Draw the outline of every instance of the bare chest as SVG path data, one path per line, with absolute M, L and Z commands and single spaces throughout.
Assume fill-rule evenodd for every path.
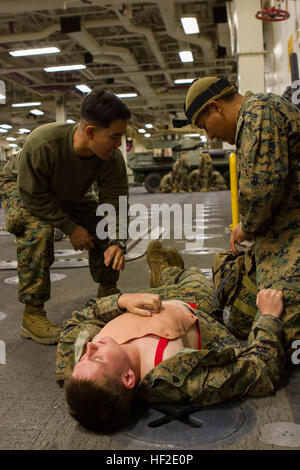
M 159 337 L 155 335 L 148 335 L 143 337 L 131 340 L 132 344 L 134 342 L 138 347 L 140 351 L 141 363 L 141 380 L 155 365 L 155 357 L 159 341 Z M 179 351 L 179 349 L 185 347 L 194 349 L 198 349 L 198 332 L 197 328 L 194 323 L 189 329 L 185 335 L 175 339 L 169 340 L 163 352 L 162 361 L 166 360 Z

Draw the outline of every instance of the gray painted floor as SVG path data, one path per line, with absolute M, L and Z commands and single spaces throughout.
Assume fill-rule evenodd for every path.
M 211 409 L 208 415 L 198 414 L 203 427 L 193 432 L 179 420 L 165 426 L 165 435 L 163 427 L 149 432 L 146 419 L 142 419 L 135 425 L 121 433 L 111 436 L 102 436 L 88 432 L 76 424 L 68 414 L 62 391 L 55 383 L 55 346 L 41 346 L 20 337 L 20 325 L 23 306 L 17 301 L 17 285 L 4 282 L 8 278 L 16 276 L 16 270 L 0 270 L 0 346 L 4 363 L 0 365 L 0 446 L 0 450 L 47 449 L 91 449 L 95 450 L 168 449 L 300 449 L 299 429 L 300 425 L 300 374 L 299 367 L 289 372 L 285 378 L 284 384 L 276 394 L 267 398 L 247 400 Z M 167 194 L 148 194 L 141 186 L 130 190 L 130 203 L 156 204 L 205 204 L 201 209 L 205 217 L 204 235 L 209 237 L 202 240 L 204 248 L 228 248 L 229 228 L 231 221 L 230 195 L 228 191 L 207 193 Z M 96 295 L 97 287 L 91 279 L 87 267 L 74 268 L 56 268 L 51 271 L 66 276 L 63 280 L 52 283 L 52 298 L 46 305 L 49 318 L 60 324 L 68 318 L 72 310 L 82 308 L 88 299 Z M 119 286 L 122 291 L 132 292 L 148 287 L 149 269 L 144 256 L 127 263 L 126 269 L 121 275 Z M 14 237 L 1 230 L 0 235 L 0 260 L 16 260 Z M 183 254 L 186 267 L 197 266 L 203 269 L 211 269 L 214 254 L 203 254 L 199 255 Z M 183 251 L 191 241 L 175 238 L 171 227 L 171 240 L 163 240 L 164 246 L 172 245 Z M 73 248 L 66 239 L 55 243 L 56 250 Z M 4 226 L 4 213 L 0 209 L 0 226 Z M 151 410 L 152 417 L 162 416 L 159 412 Z M 86 257 L 86 251 L 79 256 Z M 5 347 L 5 361 L 2 354 Z M 230 413 L 231 423 L 227 422 Z M 293 423 L 298 426 L 292 428 Z

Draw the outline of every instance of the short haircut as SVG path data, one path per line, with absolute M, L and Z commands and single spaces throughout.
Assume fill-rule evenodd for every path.
M 131 113 L 124 102 L 111 92 L 102 88 L 101 90 L 95 90 L 86 95 L 82 102 L 80 112 L 80 119 L 92 124 L 101 128 L 107 128 L 115 121 L 120 119 L 123 120 L 127 120 L 131 117 Z
M 114 432 L 120 429 L 130 417 L 131 407 L 133 392 L 129 390 L 120 382 L 113 381 L 100 383 L 96 381 L 83 379 L 79 380 L 71 376 L 65 382 L 64 387 L 66 399 L 69 406 L 69 412 L 71 416 L 83 426 L 89 430 L 107 434 Z

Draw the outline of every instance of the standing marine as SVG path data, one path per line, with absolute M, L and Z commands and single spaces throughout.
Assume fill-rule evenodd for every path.
M 255 239 L 254 253 L 257 273 L 256 278 L 258 289 L 271 288 L 283 291 L 285 309 L 282 318 L 284 326 L 284 343 L 288 356 L 293 352 L 293 342 L 300 339 L 300 163 L 300 111 L 294 104 L 272 93 L 254 93 L 248 90 L 244 96 L 240 95 L 235 86 L 222 77 L 206 77 L 194 81 L 187 93 L 185 101 L 186 121 L 175 123 L 180 126 L 191 124 L 205 130 L 209 139 L 217 138 L 236 146 L 239 177 L 239 210 L 241 221 L 232 231 L 230 242 L 233 252 L 237 253 L 236 245 L 245 240 Z
M 112 93 L 105 90 L 95 90 L 87 95 L 82 102 L 79 123 L 71 125 L 63 122 L 50 123 L 38 127 L 27 136 L 21 151 L 10 160 L 0 174 L 0 191 L 6 215 L 6 229 L 16 236 L 19 283 L 18 288 L 19 301 L 25 305 L 21 330 L 22 337 L 31 339 L 40 344 L 56 344 L 60 335 L 60 328 L 47 318 L 44 305 L 50 297 L 50 268 L 54 261 L 54 227 L 59 228 L 69 238 L 74 250 L 88 249 L 91 276 L 98 285 L 98 298 L 119 292 L 116 286 L 120 271 L 125 267 L 125 241 L 127 237 L 127 229 L 122 229 L 126 224 L 119 224 L 119 197 L 128 195 L 127 173 L 124 158 L 118 148 L 121 144 L 121 138 L 126 132 L 130 112 L 124 103 Z M 116 220 L 108 224 L 108 239 L 106 232 L 96 229 L 101 219 L 96 213 L 99 204 L 109 204 L 114 207 L 117 215 Z M 99 200 L 88 191 L 94 181 L 99 185 Z M 127 218 L 127 203 L 125 210 Z
M 176 161 L 174 165 L 175 177 L 175 188 L 177 192 L 183 192 L 188 191 L 188 177 L 190 169 L 189 162 L 188 164 L 187 158 L 187 154 L 186 152 L 182 152 L 182 153 L 177 164 L 176 165 Z

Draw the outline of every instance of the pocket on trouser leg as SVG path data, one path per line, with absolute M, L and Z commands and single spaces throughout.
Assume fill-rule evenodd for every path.
M 17 235 L 21 233 L 24 229 L 25 223 L 25 219 L 29 212 L 24 208 L 20 207 L 18 200 L 5 200 L 3 204 L 5 212 L 5 222 L 6 230 L 12 234 Z
M 16 235 L 22 232 L 24 228 L 25 222 L 25 218 L 30 214 L 28 210 L 24 207 L 21 199 L 18 192 L 17 185 L 16 181 L 9 181 L 2 184 L 1 190 L 1 194 L 3 198 L 3 206 L 5 211 L 6 221 L 6 230 L 11 233 Z

